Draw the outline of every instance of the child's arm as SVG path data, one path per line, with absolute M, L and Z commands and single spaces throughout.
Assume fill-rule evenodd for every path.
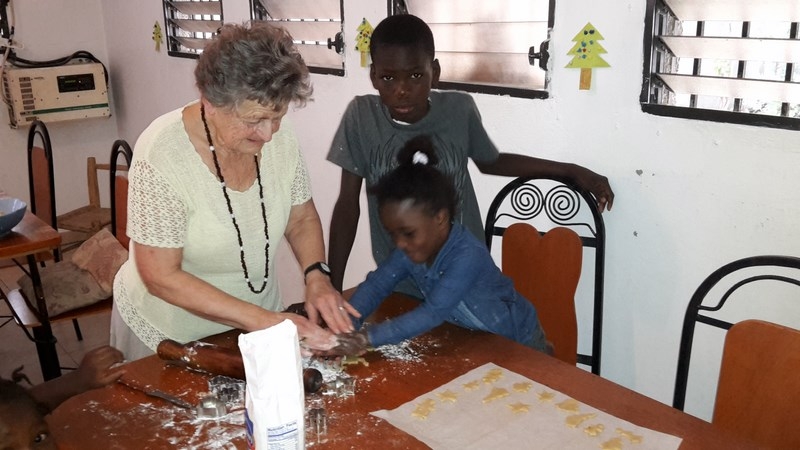
M 559 176 L 571 180 L 577 185 L 593 194 L 597 200 L 600 211 L 604 211 L 606 207 L 611 210 L 614 199 L 614 195 L 607 178 L 579 165 L 554 161 L 527 156 L 507 153 L 500 153 L 499 157 L 493 163 L 483 163 L 475 161 L 476 165 L 482 173 L 496 175 L 517 177 L 522 176 L 532 177 L 553 176 Z
M 101 387 L 116 381 L 126 370 L 122 367 L 111 367 L 123 361 L 123 354 L 115 348 L 108 346 L 102 346 L 87 353 L 82 360 L 78 368 L 57 378 L 42 383 L 30 389 L 30 393 L 36 401 L 44 405 L 51 411 L 67 399 L 73 396 L 88 390 Z
M 335 288 L 341 291 L 343 287 L 343 279 L 347 263 L 356 234 L 360 213 L 360 197 L 362 178 L 346 170 L 342 170 L 340 193 L 333 210 L 329 235 L 329 248 L 328 263 L 331 269 L 331 282 Z

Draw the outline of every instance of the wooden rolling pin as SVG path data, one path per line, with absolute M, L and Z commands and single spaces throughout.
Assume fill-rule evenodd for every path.
M 216 375 L 222 375 L 238 379 L 245 380 L 245 372 L 241 353 L 238 348 L 228 348 L 213 344 L 196 341 L 192 341 L 186 344 L 181 344 L 173 340 L 164 340 L 157 346 L 157 353 L 160 358 L 169 362 L 196 370 Z M 303 371 L 304 390 L 308 394 L 313 393 L 319 390 L 323 382 L 322 374 L 317 370 L 312 368 L 308 368 Z

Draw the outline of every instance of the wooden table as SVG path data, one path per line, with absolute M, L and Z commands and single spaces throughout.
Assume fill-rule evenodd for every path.
M 26 257 L 35 294 L 35 308 L 38 312 L 40 325 L 33 328 L 33 337 L 35 342 L 44 379 L 48 380 L 60 376 L 60 366 L 56 352 L 55 339 L 47 315 L 46 301 L 44 297 L 36 259 L 36 254 L 56 249 L 61 244 L 61 236 L 57 231 L 28 210 L 18 225 L 12 229 L 12 233 L 0 238 L 0 260 Z M 5 292 L 0 291 L 0 295 L 6 300 Z
M 368 414 L 373 410 L 395 408 L 487 362 L 493 362 L 615 416 L 647 428 L 682 437 L 681 449 L 741 449 L 752 448 L 721 433 L 708 423 L 590 373 L 495 335 L 470 331 L 447 324 L 411 341 L 420 358 L 418 362 L 386 358 L 376 351 L 365 356 L 369 365 L 349 365 L 347 371 L 357 378 L 356 396 L 342 399 L 326 396 L 328 415 L 328 442 L 310 447 L 324 449 L 423 449 L 427 446 L 384 421 Z M 50 428 L 62 449 L 86 449 L 108 444 L 108 448 L 246 448 L 242 424 L 199 422 L 179 408 L 119 385 L 114 385 L 85 393 L 68 400 L 49 417 Z M 129 363 L 126 377 L 176 395 L 194 404 L 206 390 L 208 376 L 165 364 L 155 356 Z M 391 316 L 412 306 L 407 299 L 396 295 L 384 304 L 380 313 Z M 235 332 L 209 339 L 224 345 L 236 345 Z

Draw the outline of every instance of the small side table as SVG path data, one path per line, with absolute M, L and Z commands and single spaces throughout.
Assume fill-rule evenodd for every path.
M 56 349 L 56 340 L 53 334 L 48 317 L 46 301 L 44 296 L 36 258 L 36 254 L 57 249 L 61 242 L 61 236 L 56 230 L 30 212 L 26 212 L 21 222 L 14 228 L 10 234 L 0 238 L 0 260 L 26 257 L 35 294 L 35 308 L 38 314 L 40 325 L 33 328 L 34 339 L 43 375 L 44 380 L 52 379 L 61 375 L 60 365 Z M 0 294 L 5 299 L 5 294 L 0 290 Z

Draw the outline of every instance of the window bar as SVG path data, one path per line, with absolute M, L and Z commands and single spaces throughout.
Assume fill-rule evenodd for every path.
M 747 61 L 739 60 L 738 64 L 737 73 L 737 78 L 740 79 L 744 78 L 746 62 Z M 742 23 L 742 27 L 741 38 L 750 38 L 750 22 L 746 21 Z M 741 112 L 742 102 L 742 98 L 734 98 L 733 111 L 737 112 Z
M 694 58 L 693 63 L 693 75 L 696 76 L 700 74 L 700 70 L 702 62 L 702 59 L 698 58 Z M 696 36 L 700 37 L 704 36 L 704 21 L 698 21 L 696 28 Z M 690 96 L 690 101 L 689 108 L 697 108 L 697 95 L 693 93 Z
M 786 65 L 784 81 L 789 82 L 793 81 L 792 76 L 794 68 L 794 63 L 788 62 Z M 798 39 L 798 22 L 791 23 L 789 37 L 791 39 Z M 790 104 L 787 102 L 783 102 L 781 105 L 781 116 L 787 117 L 789 116 Z

